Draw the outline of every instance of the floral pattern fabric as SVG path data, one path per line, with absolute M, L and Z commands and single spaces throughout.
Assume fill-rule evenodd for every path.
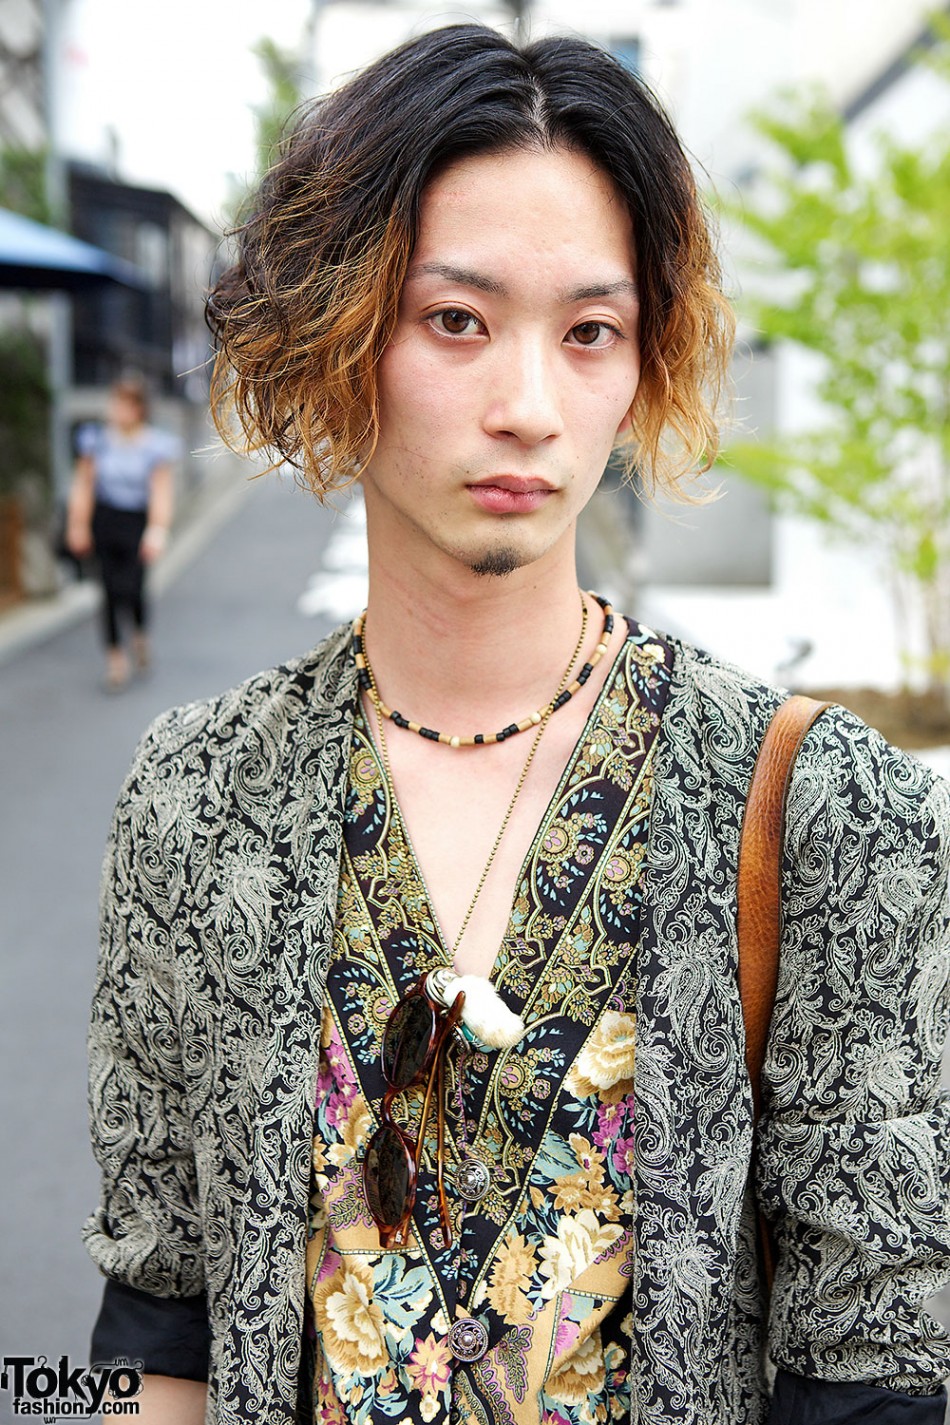
M 361 1153 L 380 1119 L 382 1033 L 394 1005 L 429 969 L 449 963 L 420 872 L 366 726 L 358 716 L 352 745 L 334 957 L 329 967 L 315 1108 L 314 1173 L 307 1275 L 314 1330 L 314 1421 L 451 1420 L 460 1425 L 588 1425 L 630 1414 L 634 1017 L 631 979 L 652 787 L 651 756 L 669 686 L 670 649 L 649 632 L 633 625 L 524 861 L 508 928 L 490 978 L 508 1005 L 525 1018 L 528 1033 L 512 1051 L 449 1053 L 446 1154 L 453 1244 L 442 1243 L 435 1172 L 435 1124 L 427 1133 L 409 1245 L 384 1251 L 364 1199 Z M 452 1355 L 447 1337 L 452 1321 L 470 1315 L 488 1328 L 488 1349 L 481 1359 L 462 1366 Z M 490 1189 L 480 1201 L 468 1204 L 451 1186 L 457 1165 L 474 1156 L 490 1170 Z M 392 1111 L 414 1139 L 423 1089 L 399 1095 Z

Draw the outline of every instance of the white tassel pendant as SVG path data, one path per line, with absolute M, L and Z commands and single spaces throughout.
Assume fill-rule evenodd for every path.
M 514 1048 L 526 1032 L 524 1021 L 509 1008 L 487 978 L 474 975 L 457 975 L 450 969 L 440 969 L 429 974 L 426 979 L 426 989 L 431 996 L 447 1008 L 452 1005 L 460 992 L 465 994 L 462 1022 L 474 1038 L 486 1047 L 496 1049 Z

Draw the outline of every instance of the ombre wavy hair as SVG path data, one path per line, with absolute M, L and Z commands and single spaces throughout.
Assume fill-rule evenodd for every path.
M 238 255 L 208 296 L 207 319 L 217 345 L 212 397 L 218 429 L 230 445 L 247 453 L 263 451 L 295 468 L 321 500 L 357 477 L 373 452 L 378 430 L 377 364 L 393 333 L 427 184 L 450 163 L 476 154 L 561 147 L 585 153 L 611 178 L 627 203 L 633 224 L 640 303 L 641 379 L 631 410 L 632 429 L 619 448 L 645 488 L 678 493 L 685 477 L 710 467 L 718 449 L 717 408 L 732 344 L 734 319 L 721 291 L 720 269 L 691 168 L 670 122 L 647 87 L 606 52 L 580 38 L 548 37 L 520 48 L 487 26 L 467 24 L 438 29 L 406 43 L 303 111 L 261 186 L 248 220 L 237 230 Z

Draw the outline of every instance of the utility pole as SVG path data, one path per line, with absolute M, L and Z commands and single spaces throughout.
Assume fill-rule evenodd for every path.
M 521 44 L 527 39 L 528 24 L 530 9 L 530 0 L 506 0 L 507 7 L 512 13 L 514 21 L 514 38 L 516 43 Z
M 72 384 L 72 317 L 71 300 L 65 293 L 55 292 L 49 296 L 49 316 L 48 374 L 50 390 L 50 449 L 52 492 L 55 501 L 65 500 L 71 477 L 72 453 L 70 448 L 67 412 L 67 396 Z M 42 0 L 44 116 L 47 135 L 46 188 L 48 206 L 52 224 L 68 230 L 69 204 L 66 168 L 61 142 L 62 46 L 62 0 Z

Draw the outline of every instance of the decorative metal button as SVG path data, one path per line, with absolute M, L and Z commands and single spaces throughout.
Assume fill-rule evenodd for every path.
M 477 1158 L 468 1158 L 460 1164 L 456 1172 L 455 1183 L 459 1195 L 466 1201 L 472 1203 L 480 1201 L 488 1192 L 491 1186 L 492 1176 L 490 1169 Z
M 470 1362 L 480 1359 L 485 1353 L 488 1346 L 488 1332 L 484 1324 L 473 1318 L 464 1318 L 455 1322 L 449 1332 L 448 1341 L 450 1349 L 455 1358 L 464 1362 Z

